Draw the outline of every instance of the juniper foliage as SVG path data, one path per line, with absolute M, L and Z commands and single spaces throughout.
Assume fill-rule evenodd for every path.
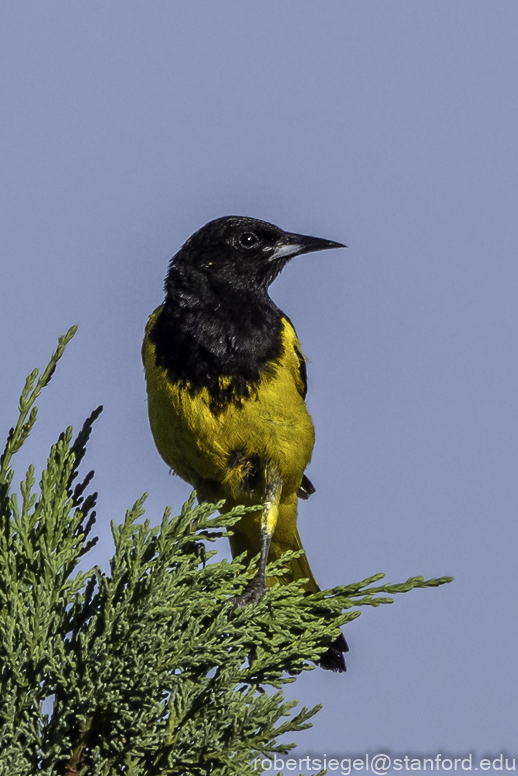
M 86 493 L 94 472 L 80 479 L 78 472 L 94 422 L 103 408 L 94 410 L 75 439 L 69 427 L 52 447 L 36 492 L 34 468 L 30 466 L 17 494 L 13 489 L 13 457 L 30 435 L 37 416 L 36 398 L 48 383 L 76 327 L 66 334 L 40 377 L 36 369 L 27 379 L 20 401 L 18 421 L 9 433 L 0 468 L 0 776 L 27 774 L 82 776 L 181 774 L 225 776 L 260 773 L 253 760 L 288 753 L 294 744 L 278 743 L 279 736 L 304 730 L 320 707 L 295 709 L 297 702 L 284 700 L 282 686 L 313 665 L 340 628 L 360 615 L 359 607 L 392 603 L 392 594 L 448 583 L 449 577 L 427 580 L 417 576 L 400 585 L 376 585 L 384 575 L 306 596 L 299 581 L 271 589 L 260 603 L 234 612 L 229 599 L 242 592 L 251 575 L 243 557 L 205 564 L 203 545 L 228 534 L 247 509 L 240 507 L 221 517 L 215 505 L 194 506 L 194 493 L 176 518 L 167 509 L 159 526 L 141 520 L 145 495 L 127 513 L 121 525 L 111 522 L 115 549 L 108 573 L 95 566 L 85 572 L 87 557 L 97 540 L 92 534 L 96 493 Z M 268 573 L 275 574 L 294 552 L 269 566 Z

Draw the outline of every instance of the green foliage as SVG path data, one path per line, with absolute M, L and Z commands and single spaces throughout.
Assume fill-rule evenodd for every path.
M 221 517 L 213 504 L 194 507 L 194 494 L 176 518 L 167 509 L 159 527 L 141 520 L 145 496 L 128 511 L 122 525 L 111 524 L 115 549 L 108 574 L 96 566 L 84 573 L 77 566 L 96 543 L 92 535 L 96 494 L 84 495 L 94 473 L 75 483 L 93 423 L 102 408 L 92 413 L 75 440 L 69 427 L 52 447 L 36 493 L 33 467 L 29 467 L 18 496 L 13 490 L 12 458 L 27 439 L 37 417 L 36 399 L 49 380 L 75 328 L 59 341 L 59 346 L 39 380 L 37 369 L 28 377 L 20 402 L 18 424 L 10 431 L 0 467 L 0 774 L 125 774 L 139 776 L 158 774 L 256 774 L 252 760 L 287 753 L 293 745 L 277 743 L 278 736 L 306 729 L 319 707 L 292 712 L 297 703 L 283 700 L 282 685 L 294 681 L 297 674 L 310 668 L 342 626 L 359 616 L 358 606 L 392 603 L 392 594 L 450 582 L 448 577 L 425 581 L 419 576 L 403 584 L 374 586 L 383 576 L 305 596 L 299 582 L 271 589 L 260 604 L 234 612 L 230 599 L 241 592 L 251 576 L 242 559 L 204 564 L 199 545 L 226 535 L 247 509 L 241 507 Z M 275 575 L 283 561 L 270 565 L 268 572 Z

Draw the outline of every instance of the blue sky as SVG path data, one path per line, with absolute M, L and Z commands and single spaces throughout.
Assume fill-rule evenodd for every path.
M 287 690 L 304 704 L 324 703 L 312 729 L 298 736 L 298 755 L 398 754 L 517 755 L 516 726 L 518 716 L 516 582 L 518 484 L 517 245 L 518 6 L 513 2 L 391 0 L 387 2 L 241 0 L 67 3 L 18 1 L 0 9 L 0 167 L 2 284 L 0 290 L 3 437 L 12 423 L 24 378 L 35 365 L 44 365 L 59 335 L 75 322 L 80 328 L 40 405 L 39 427 L 18 459 L 18 481 L 30 460 L 42 467 L 50 444 L 68 423 L 77 427 L 97 404 L 105 404 L 87 455 L 99 492 L 98 529 L 103 539 L 95 560 L 105 565 L 111 553 L 109 520 L 118 520 L 143 491 L 150 491 L 147 517 L 158 522 L 167 503 L 178 509 L 190 490 L 159 460 L 148 429 L 140 347 L 146 317 L 160 302 L 168 259 L 192 232 L 212 218 L 229 214 L 255 215 L 289 230 L 345 242 L 348 250 L 297 257 L 272 286 L 272 297 L 293 321 L 310 360 L 308 402 L 318 434 L 309 475 L 318 492 L 300 507 L 299 527 L 316 577 L 323 587 L 361 579 L 383 570 L 394 583 L 413 575 L 457 577 L 452 586 L 398 597 L 394 605 L 366 612 L 346 630 L 351 649 L 345 677 L 314 670 Z

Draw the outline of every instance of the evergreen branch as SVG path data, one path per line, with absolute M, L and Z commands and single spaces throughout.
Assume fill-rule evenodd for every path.
M 27 378 L 19 403 L 19 417 L 17 423 L 9 432 L 5 448 L 0 458 L 0 486 L 5 485 L 7 479 L 12 457 L 21 447 L 27 439 L 37 417 L 37 408 L 33 406 L 43 389 L 51 380 L 58 362 L 64 353 L 66 347 L 77 331 L 77 326 L 72 326 L 64 336 L 59 337 L 57 347 L 44 371 L 36 382 L 39 372 L 36 368 Z
M 295 711 L 297 701 L 285 701 L 281 689 L 303 671 L 311 669 L 342 627 L 359 616 L 361 607 L 392 603 L 395 594 L 451 582 L 451 576 L 427 580 L 415 576 L 400 584 L 379 584 L 384 575 L 308 595 L 301 580 L 270 588 L 259 604 L 234 611 L 231 600 L 247 585 L 258 559 L 246 563 L 244 557 L 214 562 L 214 552 L 200 552 L 200 545 L 230 534 L 234 525 L 253 508 L 238 507 L 225 515 L 217 512 L 222 503 L 196 505 L 194 492 L 176 518 L 167 508 L 158 526 L 143 518 L 146 494 L 133 505 L 120 525 L 112 521 L 114 549 L 108 573 L 95 566 L 86 572 L 77 569 L 94 545 L 95 493 L 87 493 L 93 473 L 76 482 L 92 427 L 102 408 L 94 410 L 75 439 L 69 427 L 52 447 L 36 493 L 34 469 L 30 466 L 17 494 L 12 491 L 12 457 L 26 440 L 36 417 L 35 399 L 49 380 L 65 346 L 75 331 L 71 328 L 38 381 L 36 371 L 29 376 L 21 398 L 19 420 L 9 434 L 1 465 L 0 575 L 0 774 L 37 772 L 45 776 L 64 774 L 68 776 L 182 774 L 224 776 L 257 774 L 253 759 L 288 753 L 294 744 L 278 742 L 280 736 L 305 730 L 320 707 Z M 303 553 L 291 551 L 267 568 L 269 576 L 279 576 L 288 561 Z

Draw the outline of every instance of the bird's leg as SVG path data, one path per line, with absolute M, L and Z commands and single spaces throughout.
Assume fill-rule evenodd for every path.
M 274 533 L 278 517 L 280 496 L 282 488 L 282 480 L 276 468 L 271 465 L 267 464 L 264 470 L 265 489 L 261 522 L 261 544 L 259 566 L 258 571 L 247 587 L 243 594 L 233 599 L 234 607 L 238 608 L 259 602 L 267 590 L 266 577 L 266 569 L 271 540 Z
M 265 490 L 264 505 L 261 522 L 261 550 L 258 574 L 266 582 L 266 568 L 271 541 L 277 523 L 279 510 L 279 504 L 282 486 L 282 482 L 280 476 L 275 467 L 268 465 L 265 468 Z

